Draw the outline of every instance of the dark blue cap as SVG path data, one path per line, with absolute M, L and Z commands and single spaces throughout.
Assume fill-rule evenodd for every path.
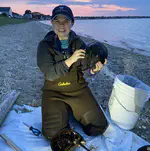
M 67 6 L 65 5 L 60 5 L 56 7 L 55 7 L 52 12 L 51 20 L 53 20 L 59 15 L 63 15 L 68 19 L 72 21 L 73 24 L 74 22 L 74 16 L 71 9 Z

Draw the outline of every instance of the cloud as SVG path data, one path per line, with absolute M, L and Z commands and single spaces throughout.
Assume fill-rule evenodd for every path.
M 49 5 L 53 5 L 64 4 L 66 3 L 66 5 L 74 7 L 78 7 L 78 8 L 82 9 L 82 6 L 85 11 L 86 11 L 85 9 L 89 10 L 90 8 L 88 7 L 91 7 L 91 9 L 96 9 L 95 10 L 96 11 L 106 11 L 110 12 L 117 11 L 123 11 L 136 10 L 135 8 L 127 7 L 122 7 L 118 5 L 110 4 L 103 4 L 101 5 L 97 3 L 94 4 L 94 2 L 91 2 L 94 0 L 57 0 L 57 3 L 56 0 L 50 0 L 52 1 L 46 0 L 32 0 L 34 1 L 29 1 L 28 4 L 41 5 L 45 5 L 45 6 Z M 78 10 L 81 11 L 83 10 Z M 91 10 L 93 11 L 95 11 L 93 10 Z
M 104 5 L 94 4 L 90 4 L 82 5 L 76 4 L 78 5 L 71 4 L 73 5 L 66 5 L 69 6 L 71 8 L 75 16 L 92 16 L 96 15 L 97 16 L 109 15 L 111 12 L 111 16 L 113 11 L 114 13 L 118 11 L 127 12 L 129 10 L 135 10 L 134 8 L 122 7 L 115 5 L 110 5 L 102 4 Z M 52 10 L 57 6 L 61 4 L 48 4 L 41 6 L 43 5 L 39 6 L 37 5 L 35 6 L 39 9 L 38 10 L 44 13 L 49 12 L 50 16 L 52 12 Z
M 28 4 L 35 5 L 44 5 L 51 4 L 51 2 L 43 1 L 32 1 L 28 2 Z
M 64 0 L 56 0 L 58 1 L 54 0 L 31 0 L 27 3 L 30 4 L 37 5 L 41 5 L 54 4 L 64 4 Z
M 64 0 L 67 2 L 82 2 L 85 3 L 93 1 L 91 0 Z
M 76 15 L 74 16 L 96 16 L 111 15 L 114 13 L 117 13 L 118 11 L 127 12 L 130 10 L 136 10 L 135 8 L 123 7 L 122 7 L 115 5 L 110 5 L 102 4 L 104 5 L 94 4 L 89 4 L 85 5 L 67 5 L 74 11 L 72 12 Z
M 56 4 L 71 5 L 82 5 L 89 4 L 93 3 L 92 0 L 56 0 L 58 1 L 54 0 L 31 0 L 33 1 L 29 1 L 28 4 L 37 5 L 43 5 L 52 4 Z
M 32 0 L 21 0 L 23 1 L 19 0 L 6 0 L 4 1 L 2 0 L 2 2 L 0 2 L 0 5 L 4 3 L 8 4 L 8 3 L 12 4 L 10 3 L 15 3 L 24 4 L 29 2 L 30 1 Z
M 98 11 L 117 11 L 118 10 L 123 11 L 136 10 L 135 8 L 124 7 L 116 6 L 118 5 L 114 5 L 110 4 L 112 5 L 105 4 L 101 5 L 103 7 L 98 9 L 100 10 Z
M 72 10 L 76 17 L 77 16 L 89 16 L 93 15 L 96 9 L 95 6 L 91 5 L 83 5 L 85 6 L 79 5 L 69 5 L 69 6 Z M 101 14 L 100 12 L 99 14 Z
M 59 5 L 64 4 L 70 7 L 72 9 L 75 16 L 102 16 L 107 15 L 118 14 L 118 11 L 120 11 L 119 14 L 123 13 L 125 15 L 130 12 L 131 13 L 135 12 L 136 9 L 131 7 L 122 7 L 118 5 L 110 4 L 111 5 L 104 3 L 101 5 L 97 3 L 90 2 L 88 2 L 93 0 L 91 0 L 65 0 L 69 2 L 64 3 L 64 0 L 58 0 L 57 1 L 56 3 L 56 0 L 26 0 L 21 1 L 17 0 L 11 0 L 14 2 L 10 2 L 10 0 L 6 0 L 8 1 L 3 3 L 2 2 L 2 6 L 9 6 L 13 9 L 12 10 L 21 14 L 23 14 L 26 9 L 30 9 L 32 12 L 37 11 L 42 13 L 51 15 L 53 8 Z M 35 4 L 31 6 L 31 2 Z M 84 3 L 85 4 L 81 4 L 83 1 L 84 1 Z M 74 1 L 74 2 L 71 3 L 71 1 Z M 75 1 L 77 1 L 79 2 L 77 2 L 75 3 Z M 55 1 L 55 3 L 51 3 L 54 2 Z M 132 11 L 132 12 L 130 11 L 131 9 Z M 87 2 L 86 4 L 85 1 Z M 9 3 L 7 2 L 9 1 Z

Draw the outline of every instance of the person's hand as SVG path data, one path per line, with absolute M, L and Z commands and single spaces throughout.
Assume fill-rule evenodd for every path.
M 104 64 L 103 64 L 99 61 L 94 65 L 97 67 L 91 70 L 93 75 L 94 73 L 95 75 L 95 73 L 100 71 L 104 66 L 106 63 L 107 65 L 107 59 L 106 58 Z
M 81 59 L 85 58 L 85 50 L 81 49 L 77 50 L 76 50 L 71 57 L 65 60 L 66 65 L 69 67 L 75 62 L 79 59 Z
M 69 59 L 73 60 L 72 61 L 73 64 L 75 62 L 79 59 L 81 59 L 85 58 L 85 50 L 81 49 L 78 50 L 77 49 Z

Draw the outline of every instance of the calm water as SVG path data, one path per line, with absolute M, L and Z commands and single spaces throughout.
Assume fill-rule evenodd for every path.
M 100 41 L 117 46 L 124 47 L 122 48 L 127 48 L 138 53 L 150 56 L 150 19 L 98 19 L 96 20 L 76 20 L 74 25 L 72 29 L 77 33 L 85 36 L 89 36 Z M 42 21 L 43 23 L 52 25 L 51 24 L 50 21 Z

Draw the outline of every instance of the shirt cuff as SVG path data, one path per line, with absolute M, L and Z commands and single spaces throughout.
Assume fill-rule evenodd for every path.
M 66 64 L 65 61 L 62 61 L 62 62 L 63 65 L 68 72 L 69 68 Z
M 96 74 L 92 74 L 90 71 L 91 69 L 89 67 L 88 71 L 87 71 L 90 76 L 94 76 Z

